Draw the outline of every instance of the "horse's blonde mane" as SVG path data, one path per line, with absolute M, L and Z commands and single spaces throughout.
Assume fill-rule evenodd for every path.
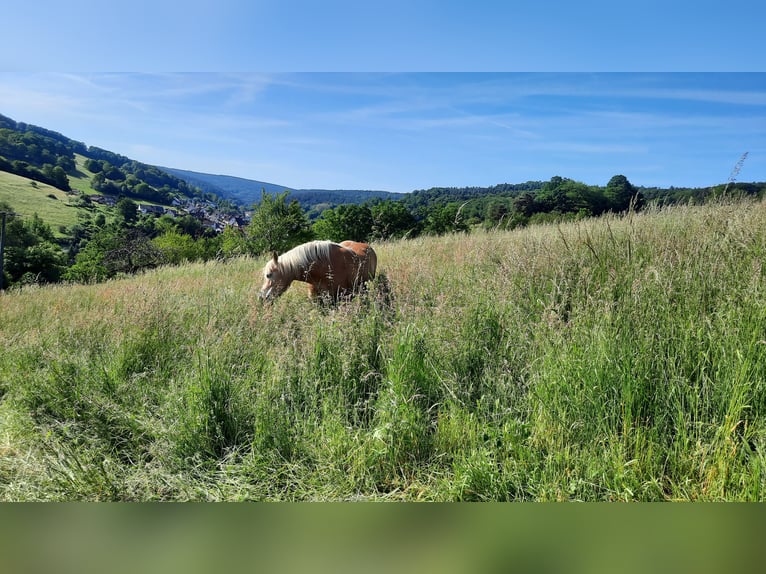
M 322 240 L 318 240 L 302 244 L 290 250 L 279 256 L 278 261 L 279 266 L 282 272 L 286 274 L 296 275 L 303 271 L 313 263 L 320 261 L 325 262 L 330 262 L 330 251 L 332 246 L 337 244 L 330 241 Z

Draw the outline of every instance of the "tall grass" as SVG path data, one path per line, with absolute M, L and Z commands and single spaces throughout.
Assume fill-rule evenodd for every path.
M 18 500 L 763 500 L 766 438 L 766 302 L 763 265 L 766 254 L 766 203 L 742 202 L 700 207 L 679 207 L 518 230 L 409 240 L 375 245 L 391 297 L 382 280 L 366 296 L 332 310 L 312 305 L 299 283 L 272 306 L 262 306 L 256 296 L 261 260 L 248 259 L 171 267 L 98 285 L 33 287 L 0 295 L 0 499 Z

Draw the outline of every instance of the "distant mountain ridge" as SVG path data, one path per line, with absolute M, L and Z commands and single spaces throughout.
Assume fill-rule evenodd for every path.
M 207 192 L 211 192 L 224 198 L 248 207 L 260 201 L 262 191 L 272 194 L 278 194 L 289 190 L 289 198 L 297 200 L 303 209 L 310 213 L 348 203 L 362 203 L 370 199 L 400 199 L 406 194 L 377 190 L 337 190 L 315 189 L 297 189 L 287 186 L 232 176 L 211 174 L 166 167 L 159 168 Z

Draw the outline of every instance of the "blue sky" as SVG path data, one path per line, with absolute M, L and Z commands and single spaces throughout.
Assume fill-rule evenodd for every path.
M 0 70 L 131 71 L 249 71 L 272 72 L 353 71 L 764 71 L 763 23 L 766 19 L 766 4 L 761 0 L 454 0 L 134 0 L 130 2 L 106 2 L 102 0 L 36 0 L 32 2 L 5 1 L 0 22 Z
M 405 191 L 436 186 L 479 186 L 547 179 L 557 175 L 603 186 L 612 175 L 624 174 L 636 185 L 706 186 L 726 181 L 742 153 L 750 152 L 738 178 L 742 181 L 766 181 L 766 74 L 522 73 L 276 73 L 72 74 L 50 73 L 4 73 L 0 87 L 0 113 L 151 164 L 255 179 L 297 188 L 354 188 Z
M 766 61 L 762 30 L 766 3 L 747 0 L 737 3 L 710 1 L 513 1 L 391 0 L 387 2 L 258 0 L 177 2 L 136 0 L 128 5 L 85 0 L 41 2 L 32 28 L 28 5 L 5 7 L 0 38 L 0 113 L 151 164 L 250 178 L 297 188 L 355 188 L 405 191 L 436 186 L 494 185 L 563 176 L 602 186 L 614 174 L 624 174 L 636 185 L 703 186 L 725 182 L 742 153 L 750 152 L 737 180 L 766 181 Z

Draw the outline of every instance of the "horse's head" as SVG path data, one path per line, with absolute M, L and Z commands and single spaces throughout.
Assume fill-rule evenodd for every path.
M 265 301 L 270 301 L 280 296 L 289 286 L 289 282 L 285 280 L 281 269 L 279 265 L 278 256 L 276 252 L 274 252 L 271 259 L 263 269 L 264 281 L 259 294 L 260 298 Z

